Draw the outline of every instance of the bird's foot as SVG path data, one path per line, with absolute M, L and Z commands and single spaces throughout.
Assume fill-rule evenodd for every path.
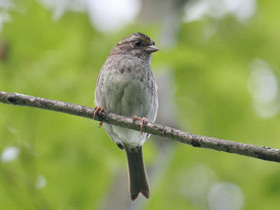
M 106 109 L 101 106 L 97 106 L 94 108 L 94 112 L 93 119 L 96 119 L 96 116 L 99 111 L 104 112 L 105 110 Z M 101 120 L 98 126 L 98 128 L 102 128 L 100 127 L 104 124 L 103 123 Z
M 142 131 L 144 127 L 147 122 L 147 120 L 144 116 L 143 118 L 137 116 L 133 116 L 132 120 L 133 120 L 134 123 L 136 120 L 140 120 L 141 121 L 141 125 L 140 130 L 141 136 L 143 133 L 143 131 Z

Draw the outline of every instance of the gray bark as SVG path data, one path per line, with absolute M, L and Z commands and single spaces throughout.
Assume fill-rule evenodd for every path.
M 143 129 L 143 132 L 167 138 L 170 140 L 186 144 L 199 148 L 206 148 L 224 152 L 237 154 L 269 161 L 280 162 L 280 150 L 268 147 L 263 147 L 226 140 L 216 138 L 197 135 L 186 132 L 170 127 L 148 122 Z M 60 112 L 74 115 L 91 119 L 93 120 L 94 108 L 48 99 L 31 96 L 15 93 L 9 93 L 0 91 L 0 102 L 6 104 L 24 106 L 37 108 Z M 118 126 L 140 131 L 141 122 L 135 122 L 130 118 L 118 115 L 106 111 L 104 112 L 99 112 L 96 117 L 96 120 L 101 121 Z

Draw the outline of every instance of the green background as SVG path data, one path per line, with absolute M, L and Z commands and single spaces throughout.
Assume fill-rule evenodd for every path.
M 173 93 L 177 108 L 177 118 L 180 128 L 196 134 L 209 136 L 262 146 L 280 148 L 279 112 L 267 118 L 259 117 L 254 108 L 254 100 L 248 88 L 248 82 L 250 78 L 252 62 L 261 60 L 267 63 L 277 82 L 279 78 L 280 27 L 279 16 L 280 3 L 275 1 L 258 1 L 258 12 L 246 23 L 240 23 L 230 15 L 221 20 L 214 35 L 206 39 L 203 33 L 203 27 L 216 23 L 210 18 L 188 23 L 182 23 L 177 46 L 154 53 L 152 66 L 156 75 L 161 73 L 161 66 L 166 65 L 172 66 L 175 87 Z M 127 180 L 125 156 L 108 137 L 104 129 L 97 129 L 98 122 L 60 113 L 23 107 L 17 107 L 0 104 L 0 154 L 10 145 L 19 149 L 19 156 L 14 160 L 0 163 L 0 209 L 100 209 L 111 200 L 108 194 L 112 187 L 117 171 L 123 171 L 123 180 Z M 24 12 L 11 11 L 12 21 L 4 25 L 0 38 L 8 43 L 8 54 L 6 60 L 0 60 L 0 91 L 15 92 L 74 103 L 94 107 L 94 91 L 97 75 L 111 48 L 125 36 L 138 30 L 149 35 L 158 43 L 157 36 L 159 32 L 154 27 L 134 24 L 114 33 L 105 35 L 91 27 L 87 14 L 69 12 L 57 21 L 52 20 L 52 13 L 31 0 L 24 4 Z M 243 198 L 243 209 L 280 209 L 280 171 L 279 164 L 241 156 L 204 149 L 195 148 L 171 141 L 170 148 L 173 153 L 164 171 L 157 178 L 151 179 L 151 198 L 147 200 L 140 196 L 141 209 L 209 209 L 207 202 L 207 194 L 214 183 L 231 183 L 239 189 Z M 156 146 L 155 139 L 151 138 L 144 146 L 144 155 L 147 168 L 152 167 L 160 150 Z M 41 178 L 47 183 L 42 187 L 38 186 Z M 273 101 L 279 108 L 279 95 Z M 121 195 L 129 197 L 128 190 Z M 227 207 L 222 209 L 239 209 Z

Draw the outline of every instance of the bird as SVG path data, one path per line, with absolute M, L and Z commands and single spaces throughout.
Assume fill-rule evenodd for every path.
M 157 86 L 151 68 L 152 54 L 159 50 L 154 41 L 148 36 L 140 32 L 136 32 L 129 35 L 116 44 L 110 53 L 100 71 L 97 79 L 95 91 L 95 102 L 94 117 L 96 117 L 97 113 L 105 110 L 120 115 L 133 118 L 133 121 L 141 120 L 141 127 L 139 131 L 132 130 L 105 123 L 104 124 L 107 133 L 120 149 L 125 151 L 127 159 L 130 190 L 130 196 L 132 200 L 136 199 L 140 193 L 148 199 L 150 197 L 149 186 L 142 154 L 142 147 L 144 143 L 151 135 L 141 132 L 147 122 L 155 122 L 158 108 L 158 99 Z M 103 126 L 101 122 L 99 127 Z

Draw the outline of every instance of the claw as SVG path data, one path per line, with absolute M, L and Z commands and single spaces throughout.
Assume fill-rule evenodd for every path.
M 106 110 L 104 108 L 100 106 L 96 106 L 94 109 L 94 119 L 95 119 L 98 112 L 101 111 L 102 112 Z
M 103 122 L 101 120 L 98 126 L 98 128 L 101 128 L 103 124 Z
M 105 110 L 106 109 L 100 106 L 96 106 L 94 109 L 94 114 L 93 119 L 96 119 L 96 115 L 97 115 L 99 111 L 104 112 Z M 102 128 L 100 127 L 104 124 L 103 123 L 101 120 L 98 126 L 98 128 Z
M 144 127 L 147 122 L 147 120 L 144 116 L 143 118 L 137 116 L 133 116 L 132 120 L 134 121 L 139 120 L 141 121 L 140 132 L 142 136 L 143 132 L 144 131 L 142 131 Z

